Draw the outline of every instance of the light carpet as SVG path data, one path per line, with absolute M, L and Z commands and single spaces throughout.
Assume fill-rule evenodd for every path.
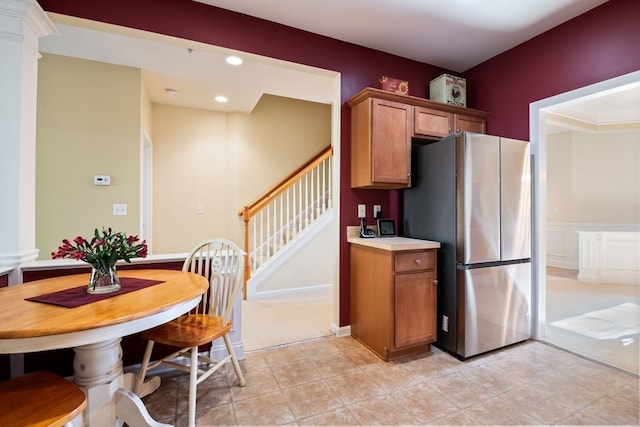
M 303 294 L 284 297 L 250 301 L 242 301 L 242 338 L 245 351 L 252 351 L 331 335 L 332 290 L 307 292 Z
M 640 305 L 633 303 L 624 303 L 608 308 L 594 311 L 569 318 L 552 322 L 551 325 L 599 340 L 617 339 L 624 336 L 640 334 Z

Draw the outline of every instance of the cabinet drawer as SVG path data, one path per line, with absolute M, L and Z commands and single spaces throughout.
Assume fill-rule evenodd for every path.
M 425 250 L 427 251 L 411 252 L 403 252 L 395 254 L 395 261 L 394 270 L 396 273 L 400 272 L 415 271 L 431 269 L 435 269 L 436 265 L 436 250 Z

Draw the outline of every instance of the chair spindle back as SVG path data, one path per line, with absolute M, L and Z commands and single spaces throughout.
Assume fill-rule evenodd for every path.
M 213 317 L 221 317 L 224 325 L 229 321 L 234 303 L 242 287 L 244 268 L 244 253 L 237 245 L 226 239 L 217 238 L 203 241 L 199 244 L 192 251 L 183 264 L 183 270 L 204 276 L 209 282 L 209 288 L 203 296 L 202 302 L 195 310 L 200 314 L 207 314 Z

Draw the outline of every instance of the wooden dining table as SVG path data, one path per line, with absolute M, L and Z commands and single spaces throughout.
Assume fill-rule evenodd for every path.
M 74 382 L 86 392 L 88 405 L 83 414 L 83 425 L 91 427 L 107 427 L 120 426 L 124 423 L 131 426 L 164 426 L 151 418 L 139 397 L 132 392 L 136 376 L 132 373 L 124 373 L 120 340 L 124 337 L 159 325 L 176 318 L 192 309 L 199 303 L 208 283 L 204 277 L 191 273 L 174 270 L 149 269 L 145 270 L 123 270 L 118 273 L 123 283 L 146 283 L 145 287 L 73 307 L 38 301 L 38 297 L 55 295 L 59 292 L 77 292 L 81 286 L 85 290 L 90 274 L 62 276 L 0 288 L 0 353 L 13 354 L 68 348 L 74 348 Z

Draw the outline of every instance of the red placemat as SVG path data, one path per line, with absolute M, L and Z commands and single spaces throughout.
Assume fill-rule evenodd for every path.
M 40 302 L 72 308 L 109 298 L 155 285 L 163 282 L 163 281 L 133 278 L 120 277 L 121 289 L 110 293 L 102 294 L 87 294 L 87 285 L 85 285 L 34 297 L 26 298 L 26 300 L 31 301 Z

